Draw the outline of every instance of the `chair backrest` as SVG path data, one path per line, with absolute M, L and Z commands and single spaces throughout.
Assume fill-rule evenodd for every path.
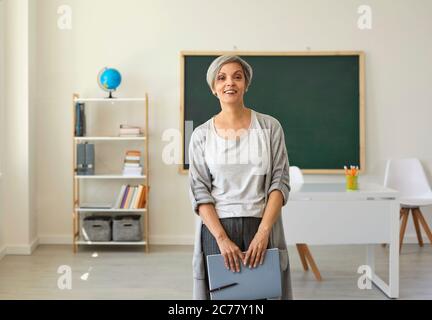
M 290 166 L 289 168 L 290 182 L 291 184 L 295 184 L 304 183 L 304 180 L 303 175 L 299 167 L 295 166 Z
M 415 158 L 409 158 L 405 159 L 392 159 L 387 161 L 384 183 L 385 186 L 399 191 L 401 197 L 419 196 L 420 195 L 431 192 L 430 186 L 423 168 L 419 160 Z

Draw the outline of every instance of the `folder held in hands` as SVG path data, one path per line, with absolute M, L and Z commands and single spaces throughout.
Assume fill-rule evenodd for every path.
M 281 275 L 279 257 L 279 250 L 275 248 L 273 249 L 267 249 L 263 264 L 251 269 L 247 266 L 241 265 L 240 272 L 233 272 L 225 267 L 223 256 L 219 254 L 207 256 L 207 263 L 210 291 L 210 296 L 212 300 L 250 300 L 257 299 L 276 298 L 281 296 Z

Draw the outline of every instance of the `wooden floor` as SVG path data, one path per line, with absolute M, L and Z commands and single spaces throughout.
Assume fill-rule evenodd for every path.
M 0 262 L 0 299 L 190 299 L 192 294 L 191 265 L 192 246 L 152 246 L 149 255 L 138 248 L 82 247 L 77 254 L 73 254 L 70 246 L 43 245 L 38 247 L 32 256 L 6 256 Z M 315 281 L 311 272 L 303 272 L 298 255 L 294 247 L 289 248 L 294 299 L 386 299 L 385 295 L 375 287 L 370 290 L 360 290 L 357 286 L 357 268 L 364 263 L 365 246 L 310 246 L 311 250 L 320 269 L 323 279 L 321 283 Z M 400 259 L 400 299 L 432 299 L 432 247 L 427 243 L 422 249 L 416 245 L 404 245 Z M 57 280 L 61 275 L 56 272 L 60 265 L 70 266 L 72 271 L 72 290 L 60 290 L 57 285 Z M 387 281 L 387 265 L 388 249 L 376 246 L 377 273 Z

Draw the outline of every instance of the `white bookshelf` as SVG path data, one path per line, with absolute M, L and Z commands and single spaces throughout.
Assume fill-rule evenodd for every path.
M 145 137 L 74 137 L 75 141 L 79 142 L 92 141 L 143 141 L 147 138 Z
M 100 102 L 114 104 L 118 102 L 118 103 L 125 102 L 147 102 L 147 97 L 143 98 L 114 98 L 110 99 L 106 98 L 84 98 L 74 97 L 73 101 L 76 102 Z
M 149 244 L 145 241 L 135 241 L 131 242 L 119 241 L 103 241 L 105 242 L 100 241 L 96 242 L 92 241 L 79 240 L 75 242 L 77 243 L 75 244 L 82 245 L 145 245 Z
M 83 180 L 87 179 L 88 180 L 109 179 L 136 179 L 143 180 L 147 178 L 147 176 L 145 175 L 138 176 L 120 175 L 111 175 L 107 174 L 105 175 L 74 175 L 75 179 L 79 179 Z
M 78 94 L 74 94 L 72 99 L 73 113 L 74 115 L 72 123 L 73 141 L 73 210 L 73 251 L 77 252 L 79 245 L 126 245 L 143 246 L 147 253 L 149 250 L 149 214 L 148 210 L 149 200 L 149 187 L 148 183 L 149 171 L 148 144 L 148 97 L 146 93 L 144 98 L 115 98 L 111 99 L 103 98 L 81 98 Z M 142 155 L 143 174 L 138 176 L 125 175 L 112 173 L 89 175 L 76 175 L 76 153 L 77 145 L 86 142 L 101 142 L 104 146 L 112 151 L 114 146 L 119 144 L 127 146 L 128 143 L 134 143 L 135 150 L 137 142 L 144 151 Z M 137 209 L 115 208 L 102 208 L 81 207 L 80 192 L 84 192 L 80 184 L 89 183 L 94 183 L 91 181 L 101 181 L 101 183 L 118 184 L 118 190 L 120 191 L 123 180 L 130 180 L 144 185 L 147 191 L 147 199 L 145 207 Z M 142 241 L 86 241 L 81 236 L 81 230 L 80 223 L 85 216 L 93 213 L 97 214 L 120 215 L 135 213 L 141 215 L 143 235 Z M 124 121 L 123 115 L 132 122 L 138 120 L 128 113 L 127 107 L 132 105 L 140 107 L 142 104 L 144 113 L 144 119 L 143 134 L 139 136 L 117 136 L 109 130 L 100 136 L 101 131 L 97 130 L 97 125 L 101 124 L 105 125 L 105 122 L 99 122 L 97 117 L 86 123 L 87 128 L 96 125 L 92 133 L 97 133 L 86 136 L 75 136 L 75 105 L 78 103 L 85 103 L 85 110 L 92 110 L 96 106 L 101 106 L 105 113 L 111 110 L 116 110 L 121 113 L 110 114 L 117 122 Z M 103 159 L 103 162 L 109 162 L 116 163 L 111 158 Z M 105 109 L 105 106 L 115 104 L 115 107 Z M 107 172 L 113 171 L 107 168 Z M 113 143 L 112 147 L 109 143 Z M 109 199 L 113 201 L 116 199 Z
M 91 208 L 82 208 L 78 207 L 74 209 L 77 212 L 109 212 L 128 213 L 143 213 L 147 211 L 145 208 L 141 209 L 109 209 Z

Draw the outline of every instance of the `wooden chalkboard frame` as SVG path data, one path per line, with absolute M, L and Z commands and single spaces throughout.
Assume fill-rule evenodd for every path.
M 181 140 L 182 144 L 181 149 L 181 156 L 179 170 L 179 174 L 188 174 L 188 169 L 184 169 L 185 148 L 184 115 L 185 108 L 184 103 L 185 96 L 184 92 L 185 86 L 185 58 L 189 56 L 213 56 L 228 55 L 251 56 L 359 56 L 359 128 L 360 144 L 359 142 L 360 164 L 359 173 L 364 173 L 366 169 L 365 164 L 365 89 L 365 53 L 362 51 L 297 51 L 279 52 L 251 51 L 180 51 L 180 116 Z M 302 169 L 303 174 L 344 174 L 344 169 Z

